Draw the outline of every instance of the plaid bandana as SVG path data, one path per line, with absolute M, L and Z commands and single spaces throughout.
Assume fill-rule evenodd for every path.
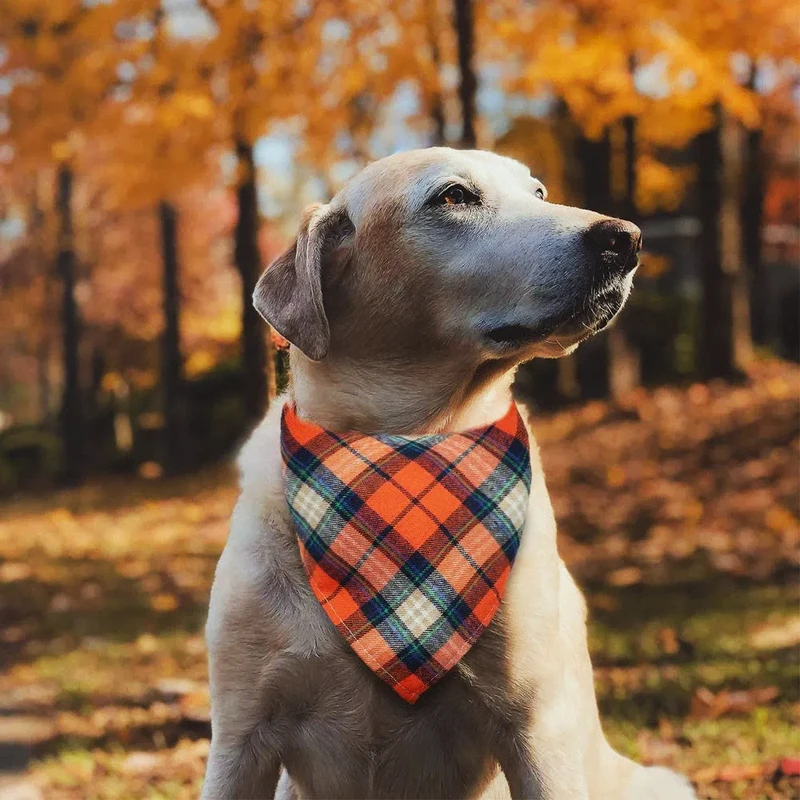
M 281 433 L 286 498 L 297 531 L 301 555 L 314 594 L 337 629 L 363 662 L 410 704 L 459 662 L 489 624 L 500 604 L 524 524 L 531 478 L 527 433 L 514 403 L 503 419 L 489 426 L 464 433 L 413 437 L 335 433 L 300 419 L 288 403 L 283 410 Z

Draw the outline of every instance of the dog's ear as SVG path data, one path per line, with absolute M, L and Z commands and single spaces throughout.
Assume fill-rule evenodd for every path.
M 300 229 L 294 244 L 268 267 L 256 285 L 253 296 L 253 303 L 258 312 L 277 332 L 314 361 L 319 361 L 327 354 L 330 343 L 330 330 L 323 303 L 322 272 L 324 263 L 334 250 L 354 229 L 344 208 L 333 209 L 330 205 L 313 205 L 304 212 Z

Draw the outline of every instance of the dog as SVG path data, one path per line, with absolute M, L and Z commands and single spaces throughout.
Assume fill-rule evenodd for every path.
M 213 584 L 207 628 L 213 732 L 203 798 L 525 798 L 615 800 L 687 800 L 695 796 L 687 780 L 664 768 L 640 766 L 616 753 L 603 738 L 587 646 L 585 602 L 557 553 L 555 523 L 535 442 L 530 434 L 531 486 L 523 534 L 501 606 L 485 632 L 451 672 L 411 706 L 369 673 L 333 626 L 309 586 L 285 496 L 280 445 L 281 409 L 293 402 L 299 416 L 330 430 L 409 435 L 465 431 L 500 420 L 512 401 L 511 386 L 516 366 L 532 358 L 564 356 L 612 321 L 630 292 L 642 238 L 633 223 L 547 202 L 546 188 L 521 163 L 487 152 L 432 148 L 396 154 L 370 164 L 327 204 L 306 211 L 294 244 L 265 271 L 254 292 L 255 308 L 290 344 L 291 386 L 251 436 L 240 454 L 241 492 Z

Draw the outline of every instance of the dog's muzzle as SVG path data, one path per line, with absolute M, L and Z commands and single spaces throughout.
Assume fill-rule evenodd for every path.
M 514 322 L 482 331 L 484 341 L 500 352 L 515 350 L 545 341 L 552 337 L 566 344 L 574 344 L 605 328 L 622 308 L 630 290 L 632 273 L 638 266 L 642 240 L 640 229 L 631 222 L 614 218 L 604 218 L 590 225 L 582 234 L 583 256 L 581 267 L 584 275 L 583 288 L 572 297 L 572 302 L 563 306 L 551 315 L 538 319 L 535 325 Z

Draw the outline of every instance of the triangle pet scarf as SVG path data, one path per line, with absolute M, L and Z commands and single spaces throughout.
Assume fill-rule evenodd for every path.
M 514 403 L 504 418 L 491 425 L 465 433 L 412 437 L 335 433 L 300 419 L 291 405 L 284 407 L 281 426 L 286 498 L 297 531 L 301 555 L 312 590 L 336 628 L 363 662 L 410 704 L 456 665 L 487 627 L 500 605 L 525 520 L 531 477 L 528 435 Z

